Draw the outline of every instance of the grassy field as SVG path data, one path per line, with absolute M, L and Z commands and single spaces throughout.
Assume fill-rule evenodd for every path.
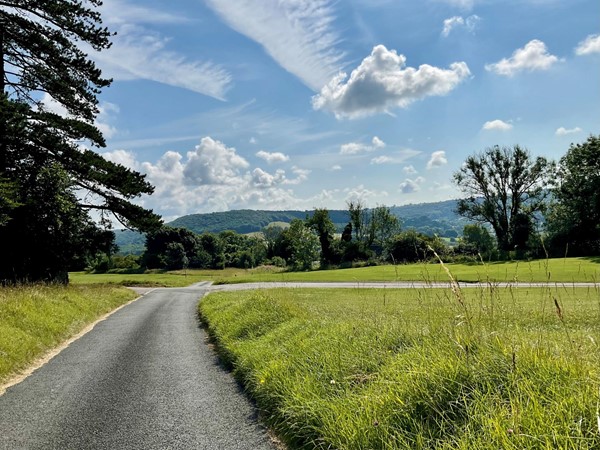
M 32 286 L 12 288 L 6 287 L 0 289 L 0 384 L 28 366 L 44 354 L 83 329 L 86 325 L 137 296 L 133 291 L 121 287 L 99 286 Z
M 394 281 L 448 281 L 447 275 L 439 263 L 418 263 L 403 265 L 390 265 L 332 270 L 319 270 L 307 272 L 288 272 L 275 268 L 260 267 L 255 269 L 193 270 L 138 274 L 91 274 L 76 272 L 70 274 L 71 282 L 77 284 L 87 284 L 108 283 L 113 284 L 179 287 L 202 281 L 212 281 L 218 284 L 251 282 L 284 281 L 294 282 L 299 281 L 313 282 L 324 281 L 346 281 L 350 282 L 373 281 L 389 282 Z M 600 260 L 596 258 L 562 258 L 548 260 L 500 262 L 481 264 L 446 264 L 458 281 L 470 282 L 491 280 L 495 281 L 550 282 L 566 283 L 575 282 L 600 282 Z
M 269 290 L 258 292 L 214 293 L 204 298 L 198 307 L 224 359 L 234 368 L 234 372 L 261 409 L 267 422 L 292 448 L 387 449 L 406 448 L 481 449 L 600 449 L 600 288 L 498 288 L 490 287 L 480 289 L 348 290 Z

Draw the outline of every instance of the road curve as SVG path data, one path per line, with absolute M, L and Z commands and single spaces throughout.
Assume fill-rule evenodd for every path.
M 265 430 L 256 423 L 256 412 L 230 375 L 219 366 L 217 358 L 206 343 L 206 335 L 198 326 L 196 308 L 198 300 L 207 290 L 207 283 L 186 288 L 155 289 L 98 324 L 92 331 L 73 343 L 48 363 L 22 382 L 10 388 L 0 398 L 0 449 L 224 449 L 275 449 Z

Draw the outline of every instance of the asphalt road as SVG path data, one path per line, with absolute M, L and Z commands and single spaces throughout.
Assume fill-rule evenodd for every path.
M 9 388 L 0 398 L 0 449 L 240 449 L 257 450 L 275 448 L 266 432 L 256 421 L 257 413 L 229 374 L 219 366 L 217 358 L 206 343 L 206 336 L 197 323 L 196 304 L 209 286 L 201 284 L 193 287 L 152 290 L 139 300 L 123 308 L 102 322 L 21 383 Z

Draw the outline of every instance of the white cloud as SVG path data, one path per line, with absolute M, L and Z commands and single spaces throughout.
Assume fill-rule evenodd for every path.
M 249 140 L 249 143 L 254 145 L 255 143 L 256 145 L 257 141 L 255 137 L 251 137 Z
M 432 153 L 430 158 L 427 164 L 427 169 L 430 170 L 434 168 L 437 168 L 445 165 L 449 162 L 448 161 L 446 157 L 445 151 L 436 151 Z
M 122 165 L 133 170 L 139 170 L 139 164 L 134 153 L 124 150 L 120 149 L 121 150 L 117 150 L 101 153 L 101 154 L 105 159 L 114 163 Z
M 306 199 L 298 198 L 290 188 L 299 185 L 308 179 L 310 171 L 295 166 L 290 170 L 291 175 L 280 169 L 271 173 L 259 167 L 253 168 L 235 149 L 209 137 L 204 137 L 192 151 L 184 153 L 168 151 L 156 162 L 139 162 L 133 153 L 123 150 L 119 150 L 103 153 L 104 157 L 146 174 L 149 182 L 155 186 L 155 193 L 151 196 L 145 196 L 141 202 L 145 207 L 154 209 L 167 217 L 175 217 L 185 214 L 247 208 L 276 210 L 298 208 L 310 208 L 321 201 L 322 194 Z
M 501 131 L 507 131 L 512 129 L 513 125 L 511 124 L 498 119 L 494 120 L 485 122 L 483 126 L 482 125 L 482 129 L 488 131 L 492 130 Z
M 119 80 L 130 80 L 145 79 L 185 89 L 222 100 L 231 83 L 231 75 L 220 66 L 211 62 L 189 61 L 181 54 L 167 49 L 168 39 L 136 25 L 124 25 L 118 28 L 118 33 L 113 39 L 113 44 L 110 49 L 99 52 L 87 49 L 93 59 L 98 62 L 107 76 Z
M 585 40 L 581 41 L 575 49 L 575 53 L 578 55 L 586 55 L 594 53 L 600 53 L 600 35 L 595 34 L 587 36 Z
M 337 118 L 353 118 L 381 113 L 397 107 L 406 108 L 412 103 L 429 96 L 446 95 L 471 74 L 465 62 L 456 62 L 450 65 L 450 69 L 442 69 L 424 64 L 417 69 L 410 67 L 405 67 L 406 59 L 404 55 L 398 55 L 395 50 L 388 50 L 384 45 L 377 45 L 372 51 L 351 74 L 348 80 L 346 73 L 340 73 L 331 79 L 312 100 L 313 109 L 321 109 L 333 112 Z
M 453 29 L 459 28 L 464 28 L 468 31 L 473 33 L 481 19 L 478 15 L 472 15 L 465 18 L 461 16 L 454 16 L 444 20 L 443 25 L 442 36 L 447 37 Z
M 285 162 L 289 160 L 289 156 L 286 155 L 280 152 L 268 152 L 261 150 L 255 154 L 257 157 L 263 159 L 269 163 L 268 164 Z
M 195 185 L 210 184 L 239 184 L 240 171 L 249 167 L 249 163 L 244 158 L 237 154 L 235 148 L 228 147 L 220 141 L 216 141 L 209 137 L 204 137 L 194 151 L 187 153 L 187 163 L 184 170 L 184 176 L 187 183 Z
M 414 174 L 418 173 L 416 169 L 411 165 L 403 167 L 402 171 L 408 175 Z
M 504 58 L 498 62 L 493 64 L 488 64 L 484 67 L 487 70 L 503 76 L 512 76 L 521 71 L 526 71 L 547 70 L 554 64 L 559 61 L 558 57 L 550 54 L 544 42 L 534 39 L 529 42 L 522 48 L 515 50 L 510 58 Z
M 262 45 L 268 54 L 283 68 L 297 77 L 306 85 L 316 91 L 322 86 L 339 70 L 344 54 L 335 48 L 340 39 L 332 25 L 335 19 L 331 0 L 296 0 L 290 1 L 268 0 L 255 1 L 249 0 L 206 0 L 207 4 L 233 29 Z
M 337 171 L 342 170 L 342 167 L 341 166 L 336 164 L 337 165 L 333 165 L 330 169 L 332 171 Z
M 581 132 L 582 130 L 581 128 L 577 127 L 571 129 L 567 129 L 563 127 L 559 127 L 555 132 L 556 136 L 563 136 L 571 134 L 575 134 Z
M 386 144 L 379 138 L 375 135 L 372 139 L 371 144 L 366 144 L 357 142 L 353 142 L 344 144 L 340 147 L 340 154 L 355 154 L 367 152 L 372 152 L 385 147 Z
M 392 163 L 393 159 L 391 157 L 387 156 L 379 156 L 372 159 L 371 160 L 371 164 L 375 164 L 379 165 Z
M 405 179 L 405 181 L 400 184 L 400 191 L 404 194 L 410 194 L 418 191 L 421 189 L 420 185 L 426 180 L 422 177 L 418 177 L 414 180 L 409 178 Z

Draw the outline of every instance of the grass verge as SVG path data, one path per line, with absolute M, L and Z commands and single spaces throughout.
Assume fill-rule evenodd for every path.
M 486 287 L 462 291 L 446 289 L 382 290 L 269 290 L 258 292 L 214 293 L 203 299 L 198 309 L 223 358 L 232 365 L 235 374 L 258 405 L 270 425 L 293 448 L 393 449 L 398 448 L 483 449 L 600 449 L 600 293 L 598 288 L 498 288 L 491 284 Z
M 75 335 L 93 321 L 137 296 L 132 290 L 114 286 L 47 286 L 35 285 L 29 286 L 0 288 L 0 384 L 6 381 L 62 342 Z

